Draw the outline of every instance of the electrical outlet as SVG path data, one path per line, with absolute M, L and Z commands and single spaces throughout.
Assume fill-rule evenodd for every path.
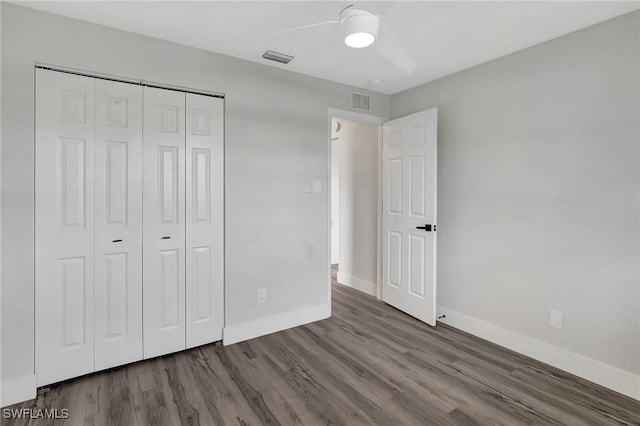
M 322 189 L 322 182 L 319 180 L 314 180 L 313 183 L 313 192 L 316 193 L 321 193 Z
M 257 303 L 260 304 L 265 303 L 266 301 L 266 289 L 264 288 L 259 288 L 257 292 Z
M 550 310 L 549 319 L 549 325 L 550 327 L 555 328 L 559 330 L 562 330 L 563 326 L 563 313 L 558 311 Z

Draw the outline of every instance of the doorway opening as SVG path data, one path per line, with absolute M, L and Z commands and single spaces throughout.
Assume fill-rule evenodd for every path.
M 333 266 L 328 267 L 328 296 L 331 303 L 332 275 L 336 284 L 346 285 L 371 295 L 428 324 L 436 325 L 436 262 L 437 162 L 437 108 L 432 108 L 392 120 L 352 112 L 329 109 L 328 123 L 331 127 L 328 165 L 330 180 L 328 199 L 328 256 Z
M 378 298 L 379 268 L 380 184 L 381 136 L 383 119 L 375 117 L 355 117 L 342 114 L 331 114 L 330 119 L 331 130 L 330 153 L 330 207 L 329 211 L 330 235 L 330 258 L 332 279 L 336 284 L 348 286 Z

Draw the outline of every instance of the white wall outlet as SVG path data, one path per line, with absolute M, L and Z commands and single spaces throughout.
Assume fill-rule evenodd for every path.
M 266 288 L 259 288 L 257 291 L 257 303 L 260 304 L 265 303 L 266 301 Z
M 321 193 L 322 189 L 322 184 L 321 180 L 314 180 L 313 183 L 313 192 L 316 193 Z
M 558 311 L 552 310 L 550 310 L 549 319 L 549 326 L 556 329 L 561 330 L 563 329 L 563 313 Z
M 311 193 L 312 191 L 312 185 L 310 184 L 306 184 L 305 187 L 305 193 Z

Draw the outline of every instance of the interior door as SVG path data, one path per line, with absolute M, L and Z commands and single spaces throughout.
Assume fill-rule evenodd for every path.
M 436 219 L 437 149 L 437 108 L 428 110 L 383 123 L 383 241 L 382 250 L 383 272 L 382 297 L 383 301 L 431 325 L 436 325 Z
M 94 310 L 93 306 L 94 278 L 94 169 L 93 165 L 94 135 L 94 80 L 86 77 L 37 69 L 36 77 L 35 251 L 35 366 L 38 387 L 94 371 Z
M 224 148 L 223 144 L 224 130 L 223 99 L 208 96 L 186 93 L 186 223 L 186 344 L 188 348 L 208 343 L 222 339 L 223 317 L 223 266 L 224 235 L 223 220 L 223 183 L 224 179 L 223 160 Z
M 100 370 L 142 359 L 142 86 L 97 79 L 95 83 L 95 301 L 95 369 Z
M 185 93 L 166 89 L 144 87 L 143 162 L 144 191 L 143 196 L 143 289 L 144 359 L 185 349 L 185 159 Z

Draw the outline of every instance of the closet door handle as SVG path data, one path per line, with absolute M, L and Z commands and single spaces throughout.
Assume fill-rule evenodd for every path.
M 113 242 L 111 243 L 119 243 L 123 241 L 122 239 L 116 239 L 111 241 Z
M 168 236 L 165 236 L 161 237 L 161 239 L 166 240 L 166 239 L 170 239 L 172 237 Z
M 428 232 L 431 232 L 432 230 L 432 225 L 430 224 L 426 224 L 423 226 L 416 226 L 416 229 L 424 230 Z M 437 230 L 436 229 L 436 227 L 434 224 L 433 226 L 433 231 Z

